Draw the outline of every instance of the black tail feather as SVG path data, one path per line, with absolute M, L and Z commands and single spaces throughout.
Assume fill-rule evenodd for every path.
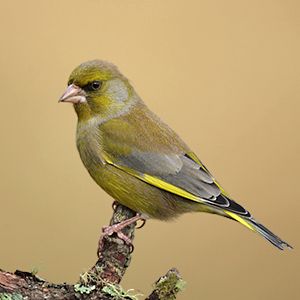
M 293 249 L 293 247 L 286 242 L 282 240 L 277 236 L 271 232 L 271 231 L 261 224 L 252 219 L 253 218 L 249 219 L 250 223 L 254 226 L 256 232 L 257 231 L 259 233 L 270 242 L 275 246 L 281 250 L 283 250 L 286 248 Z

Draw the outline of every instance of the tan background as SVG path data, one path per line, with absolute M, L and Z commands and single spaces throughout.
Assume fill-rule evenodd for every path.
M 101 226 L 107 223 L 111 215 L 111 199 L 89 177 L 80 160 L 75 147 L 75 134 L 76 118 L 71 105 L 56 104 L 65 87 L 69 74 L 74 67 L 85 60 L 99 58 L 112 61 L 129 77 L 139 93 L 149 106 L 178 132 L 202 159 L 228 191 L 265 224 L 295 247 L 294 251 L 281 252 L 259 237 L 236 223 L 216 216 L 202 214 L 186 215 L 172 223 L 149 221 L 145 227 L 137 233 L 133 261 L 122 283 L 125 288 L 135 288 L 145 294 L 150 290 L 152 282 L 169 268 L 175 266 L 179 268 L 189 285 L 179 299 L 298 299 L 300 275 L 299 161 L 300 145 L 299 133 L 300 93 L 300 8 L 299 1 L 174 1 L 168 0 L 136 1 L 74 1 L 6 1 L 2 0 L 0 8 L 1 67 L 0 72 L 1 87 L 0 134 L 1 138 L 0 159 L 1 238 L 0 267 L 7 270 L 38 268 L 41 276 L 56 282 L 76 282 L 79 273 L 88 269 L 95 261 L 96 246 Z

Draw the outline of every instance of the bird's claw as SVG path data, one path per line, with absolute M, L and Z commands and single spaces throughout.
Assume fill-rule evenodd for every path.
M 144 228 L 144 226 L 146 223 L 146 219 L 140 219 L 142 223 L 140 224 L 142 225 L 136 226 L 136 229 L 141 229 L 143 226 Z
M 116 209 L 119 203 L 116 201 L 115 200 L 112 204 L 112 207 L 113 211 L 116 211 Z

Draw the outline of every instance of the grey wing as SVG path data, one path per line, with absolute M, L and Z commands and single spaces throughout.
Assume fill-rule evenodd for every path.
M 124 157 L 118 161 L 118 165 L 132 169 L 143 174 L 147 174 L 161 179 L 168 183 L 180 188 L 204 200 L 207 204 L 226 209 L 227 210 L 232 211 L 241 215 L 250 217 L 250 213 L 241 206 L 223 194 L 217 183 L 207 169 L 197 163 L 186 154 L 165 154 L 149 152 L 143 152 L 136 150 L 129 155 Z

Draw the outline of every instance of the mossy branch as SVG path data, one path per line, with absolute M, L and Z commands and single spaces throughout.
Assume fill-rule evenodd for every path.
M 99 300 L 114 299 L 121 300 L 130 299 L 134 300 L 138 299 L 139 295 L 135 295 L 132 290 L 124 291 L 119 284 L 124 274 L 130 263 L 133 248 L 125 243 L 116 234 L 110 236 L 100 237 L 98 252 L 98 259 L 94 266 L 87 272 L 80 275 L 79 282 L 73 285 L 69 284 L 55 284 L 44 280 L 32 273 L 20 271 L 13 273 L 6 272 L 0 269 L 0 300 L 23 300 L 27 299 L 38 300 L 44 299 L 77 300 L 85 299 L 94 300 Z M 155 283 L 155 288 L 147 300 L 171 300 L 176 298 L 176 294 L 183 288 L 184 284 L 177 270 L 171 269 Z M 135 212 L 123 206 L 118 204 L 115 208 L 110 224 L 116 224 L 134 216 Z M 133 241 L 136 224 L 132 224 L 123 229 L 123 233 Z

